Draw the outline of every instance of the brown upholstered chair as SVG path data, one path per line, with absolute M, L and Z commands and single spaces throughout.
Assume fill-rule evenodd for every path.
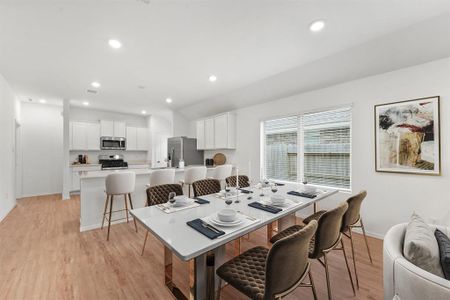
M 151 206 L 166 203 L 171 192 L 175 192 L 177 196 L 178 195 L 183 195 L 183 191 L 181 185 L 177 184 L 162 184 L 164 185 L 159 185 L 151 187 L 146 190 L 147 196 L 147 206 Z M 147 230 L 145 237 L 143 247 L 141 253 L 143 256 L 149 232 Z
M 362 219 L 360 215 L 360 211 L 362 202 L 367 195 L 367 191 L 362 191 L 355 195 L 354 195 L 347 199 L 348 208 L 346 212 L 343 217 L 341 229 L 341 233 L 345 236 L 350 239 L 352 254 L 353 263 L 354 267 L 357 286 L 359 289 L 359 281 L 357 273 L 355 252 L 354 249 L 354 244 L 352 232 L 352 228 L 361 228 L 365 242 L 369 258 L 371 263 L 373 263 L 365 231 L 364 225 Z M 306 224 L 311 220 L 316 220 L 326 211 L 318 211 L 318 212 L 305 219 L 303 222 Z
M 318 260 L 325 269 L 328 294 L 328 299 L 332 299 L 327 257 L 328 253 L 333 250 L 342 250 L 350 280 L 353 292 L 356 295 L 352 277 L 345 250 L 342 239 L 341 228 L 343 217 L 349 205 L 345 202 L 334 209 L 323 213 L 320 216 L 317 220 L 318 224 L 318 228 L 314 236 L 311 241 L 309 252 L 309 258 Z M 295 225 L 286 229 L 271 238 L 271 242 L 273 243 L 302 229 L 305 225 Z M 308 224 L 316 220 L 311 219 Z M 340 247 L 338 248 L 339 243 Z
M 248 176 L 244 175 L 239 175 L 239 187 L 241 188 L 250 186 L 250 182 Z M 227 185 L 235 187 L 236 186 L 237 176 L 230 176 L 225 179 L 227 184 Z
M 275 242 L 270 250 L 261 246 L 253 248 L 225 263 L 217 269 L 217 275 L 244 294 L 253 299 L 259 299 L 263 300 L 274 299 L 280 299 L 294 291 L 299 286 L 311 287 L 313 293 L 314 299 L 317 299 L 315 288 L 310 272 L 310 263 L 308 259 L 309 244 L 317 228 L 317 223 L 313 221 L 298 231 Z M 308 275 L 310 283 L 301 283 Z M 219 289 L 217 299 L 220 299 L 220 289 Z
M 204 180 L 199 180 L 192 183 L 194 193 L 194 197 L 198 197 L 202 196 L 216 193 L 220 192 L 221 188 L 220 181 L 216 179 L 202 179 Z

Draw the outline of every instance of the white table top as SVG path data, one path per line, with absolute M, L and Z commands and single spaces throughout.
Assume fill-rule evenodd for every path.
M 249 203 L 260 200 L 259 194 L 259 190 L 254 190 L 253 199 L 247 200 L 248 194 L 241 194 L 239 204 L 233 203 L 228 207 L 243 213 L 248 216 L 260 219 L 260 222 L 232 233 L 223 237 L 212 240 L 203 235 L 187 225 L 186 222 L 203 217 L 208 216 L 226 207 L 225 201 L 213 195 L 203 196 L 201 198 L 209 200 L 210 204 L 203 204 L 198 207 L 167 214 L 154 206 L 136 209 L 131 211 L 131 214 L 164 244 L 181 259 L 186 261 L 205 253 L 240 237 L 250 232 L 254 231 L 283 217 L 291 214 L 314 203 L 324 199 L 338 192 L 337 190 L 327 189 L 320 189 L 324 192 L 312 199 L 302 197 L 287 195 L 286 192 L 299 189 L 299 185 L 295 184 L 288 184 L 278 188 L 277 194 L 285 194 L 287 198 L 295 202 L 303 202 L 301 204 L 294 206 L 275 214 L 247 206 Z M 271 194 L 271 190 L 265 190 L 266 195 Z

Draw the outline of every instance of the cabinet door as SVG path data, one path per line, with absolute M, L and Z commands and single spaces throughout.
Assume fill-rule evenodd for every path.
M 227 113 L 222 115 L 216 116 L 214 119 L 214 143 L 215 149 L 223 149 L 228 148 L 228 117 Z
M 161 133 L 155 133 L 152 137 L 152 167 L 166 167 L 168 163 L 164 160 L 167 158 L 168 149 L 167 148 L 167 140 L 169 136 L 165 134 Z
M 137 129 L 134 127 L 127 127 L 126 130 L 126 149 L 129 150 L 137 150 Z
M 114 137 L 120 137 L 125 138 L 126 136 L 126 123 L 124 122 L 114 122 L 114 126 L 113 124 L 114 130 Z
M 101 136 L 104 137 L 113 137 L 114 135 L 114 122 L 112 121 L 106 120 L 102 120 L 100 121 L 101 131 Z
M 213 149 L 215 148 L 214 141 L 214 118 L 208 118 L 210 119 L 205 119 L 205 124 L 204 122 L 205 130 L 205 149 Z
M 87 148 L 86 126 L 86 124 L 84 123 L 72 122 L 72 135 L 73 133 L 72 140 L 72 145 L 74 150 L 86 150 Z
M 80 189 L 80 179 L 79 172 L 77 171 L 73 171 L 72 174 L 72 186 L 71 191 L 79 191 Z
M 137 150 L 146 151 L 148 150 L 148 145 L 147 138 L 148 132 L 146 128 L 137 128 Z
M 205 149 L 205 121 L 203 120 L 199 120 L 197 121 L 196 122 L 196 130 L 197 148 L 198 150 L 202 150 Z
M 87 141 L 87 149 L 90 150 L 100 150 L 100 126 L 101 125 L 92 123 L 92 124 L 89 123 L 85 124 L 85 125 Z

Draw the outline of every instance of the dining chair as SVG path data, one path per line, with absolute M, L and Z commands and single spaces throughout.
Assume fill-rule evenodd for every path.
M 162 169 L 152 170 L 150 174 L 150 177 L 149 184 L 146 186 L 151 187 L 166 184 L 173 184 L 175 179 L 175 169 L 173 168 L 165 168 L 167 169 Z
M 105 219 L 108 220 L 107 241 L 109 241 L 111 222 L 126 219 L 127 223 L 129 222 L 129 214 L 128 203 L 129 201 L 130 208 L 133 209 L 133 205 L 132 201 L 131 194 L 135 190 L 135 186 L 136 174 L 133 172 L 120 172 L 116 173 L 110 174 L 105 178 L 105 185 L 106 199 L 105 203 L 103 216 L 101 230 L 104 226 Z M 124 199 L 124 209 L 113 210 L 114 197 L 122 195 Z M 113 220 L 112 219 L 112 213 L 122 212 L 120 211 L 125 211 L 125 217 Z M 133 217 L 136 232 L 138 231 L 136 221 Z M 108 205 L 109 207 L 109 213 L 108 210 Z
M 367 192 L 362 190 L 359 194 L 354 195 L 347 199 L 348 209 L 343 217 L 341 229 L 341 233 L 345 236 L 350 239 L 351 248 L 352 252 L 352 257 L 357 287 L 359 288 L 359 280 L 357 272 L 355 251 L 354 248 L 354 242 L 352 232 L 353 228 L 361 228 L 366 246 L 369 259 L 371 263 L 373 263 L 368 242 L 364 226 L 360 212 L 362 201 L 367 197 Z M 319 211 L 306 219 L 302 222 L 307 223 L 311 220 L 316 220 L 326 211 Z
M 198 197 L 206 195 L 213 194 L 220 192 L 221 188 L 220 181 L 216 179 L 202 179 L 204 180 L 199 180 L 192 183 L 193 190 L 194 194 L 194 197 Z
M 310 269 L 310 263 L 308 258 L 309 246 L 312 238 L 318 227 L 317 222 L 312 222 L 293 233 L 277 240 L 270 249 L 260 246 L 251 249 L 225 263 L 217 269 L 216 274 L 220 277 L 217 299 L 220 299 L 221 285 L 221 280 L 225 281 L 236 289 L 252 299 L 259 299 L 263 300 L 274 299 L 281 299 L 285 296 L 291 293 L 298 287 L 311 287 L 314 299 L 317 299 L 316 291 Z M 306 277 L 309 277 L 309 283 L 302 283 Z
M 231 175 L 232 171 L 232 165 L 231 164 L 227 164 L 223 165 L 215 166 L 212 178 L 215 179 L 219 180 L 221 184 L 227 177 L 229 177 Z
M 347 202 L 344 202 L 336 208 L 325 212 L 317 219 L 318 227 L 316 232 L 311 241 L 309 252 L 309 258 L 318 260 L 325 269 L 328 295 L 328 299 L 332 300 L 330 281 L 328 260 L 327 256 L 331 250 L 338 250 L 342 251 L 346 265 L 352 288 L 354 295 L 356 295 L 356 293 L 350 269 L 342 239 L 341 228 L 343 217 L 348 208 Z M 279 240 L 296 232 L 307 225 L 294 225 L 284 230 L 272 237 L 271 242 L 274 243 Z M 310 220 L 307 224 L 317 220 Z
M 147 201 L 146 206 L 152 206 L 165 203 L 168 201 L 169 193 L 173 192 L 177 195 L 183 195 L 183 191 L 180 184 L 165 184 L 159 185 L 151 187 L 146 190 L 147 196 Z M 148 236 L 149 232 L 147 230 L 145 237 L 144 242 L 141 253 L 141 256 L 143 256 Z
M 239 175 L 239 186 L 240 188 L 249 187 L 250 185 L 250 181 L 247 175 Z M 236 187 L 237 180 L 236 176 L 230 176 L 225 179 L 227 185 L 231 186 Z
M 188 197 L 190 197 L 191 187 L 192 183 L 199 180 L 205 179 L 207 170 L 206 166 L 191 166 L 193 167 L 189 167 L 185 168 L 184 173 L 184 180 L 181 181 L 182 187 L 186 184 L 187 186 L 188 184 Z

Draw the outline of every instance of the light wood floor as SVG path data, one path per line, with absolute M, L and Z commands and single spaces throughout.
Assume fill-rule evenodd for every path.
M 140 256 L 145 231 L 141 226 L 136 234 L 132 223 L 114 225 L 111 229 L 110 242 L 106 242 L 106 230 L 95 230 L 79 233 L 79 199 L 75 197 L 68 201 L 61 201 L 59 194 L 54 196 L 34 197 L 19 200 L 17 206 L 0 224 L 0 299 L 172 299 L 163 283 L 163 247 L 154 237 L 149 239 L 144 257 Z M 382 240 L 370 238 L 370 245 L 374 261 L 373 266 L 369 262 L 362 237 L 357 235 L 356 247 L 361 287 L 354 298 L 341 252 L 335 251 L 330 258 L 331 281 L 334 299 L 382 299 Z M 327 299 L 324 270 L 317 262 L 313 262 L 312 272 L 318 291 L 318 299 Z M 188 282 L 187 264 L 175 259 L 175 283 L 186 290 Z M 265 244 L 265 229 L 252 233 L 250 241 L 244 241 L 243 249 Z M 286 299 L 312 299 L 311 290 L 306 288 L 299 288 Z M 241 294 L 229 286 L 223 288 L 222 299 L 247 299 Z M 232 254 L 231 246 L 228 255 Z

